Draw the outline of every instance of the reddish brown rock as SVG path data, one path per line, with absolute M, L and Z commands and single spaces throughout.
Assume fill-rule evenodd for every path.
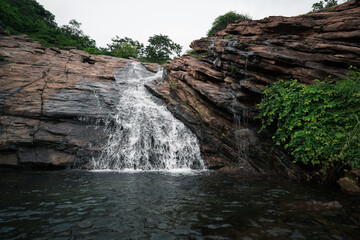
M 270 17 L 260 20 L 241 20 L 229 26 L 214 37 L 202 38 L 191 43 L 191 47 L 200 55 L 186 55 L 175 59 L 165 66 L 165 80 L 146 85 L 157 96 L 164 99 L 169 109 L 192 130 L 200 138 L 202 154 L 210 167 L 237 171 L 249 174 L 277 174 L 298 177 L 301 172 L 281 149 L 274 147 L 274 143 L 268 137 L 268 133 L 258 134 L 260 123 L 253 119 L 257 112 L 255 106 L 260 101 L 262 92 L 267 85 L 279 80 L 297 79 L 302 83 L 313 84 L 315 79 L 323 80 L 329 76 L 342 79 L 346 74 L 350 65 L 360 66 L 360 1 L 351 1 L 335 7 L 331 12 L 316 12 L 295 17 Z
M 106 56 L 95 56 L 76 49 L 62 50 L 55 48 L 44 48 L 40 44 L 33 42 L 26 36 L 0 36 L 0 54 L 7 60 L 0 63 L 0 165 L 37 166 L 55 166 L 64 167 L 70 164 L 83 164 L 87 166 L 92 154 L 99 152 L 107 139 L 107 135 L 102 128 L 97 127 L 96 119 L 104 119 L 118 103 L 117 94 L 114 94 L 115 88 L 114 69 L 122 67 L 132 61 Z M 149 68 L 153 69 L 158 66 L 149 64 Z

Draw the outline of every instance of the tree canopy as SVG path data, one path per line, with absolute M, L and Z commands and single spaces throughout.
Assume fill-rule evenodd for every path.
M 252 18 L 248 15 L 244 14 L 240 14 L 234 11 L 230 11 L 222 15 L 218 16 L 214 21 L 212 24 L 212 28 L 208 31 L 207 36 L 209 37 L 213 36 L 218 32 L 226 28 L 228 24 L 234 23 L 235 21 L 243 19 L 250 19 Z
M 0 18 L 5 26 L 5 32 L 8 34 L 28 34 L 33 40 L 38 41 L 45 46 L 55 46 L 61 48 L 67 46 L 74 46 L 79 49 L 91 52 L 97 52 L 102 53 L 96 46 L 95 40 L 84 34 L 80 28 L 81 24 L 75 20 L 71 20 L 68 25 L 60 27 L 56 24 L 54 15 L 50 12 L 46 10 L 34 0 L 0 0 Z
M 321 10 L 326 8 L 334 6 L 338 4 L 337 0 L 325 0 L 323 1 L 317 2 L 312 5 L 313 12 L 314 11 Z
M 138 58 L 140 53 L 144 47 L 144 45 L 135 40 L 132 39 L 127 37 L 123 38 L 117 36 L 114 38 L 112 38 L 112 43 L 107 45 L 108 46 L 108 50 L 110 53 L 110 55 L 122 58 Z
M 124 58 L 139 58 L 144 61 L 162 63 L 164 63 L 174 55 L 180 55 L 182 48 L 180 45 L 172 41 L 168 36 L 160 34 L 150 37 L 148 41 L 149 45 L 145 47 L 142 43 L 127 37 L 121 38 L 117 36 L 113 38 L 111 43 L 107 45 L 107 48 L 98 48 L 94 39 L 84 34 L 81 28 L 81 23 L 73 19 L 67 24 L 59 27 L 55 21 L 55 16 L 34 0 L 0 0 L 0 18 L 4 25 L 6 34 L 27 34 L 34 40 L 39 42 L 43 45 L 47 47 L 53 46 L 61 48 L 68 46 L 73 46 L 78 49 L 86 51 L 91 54 L 101 54 Z
M 172 58 L 170 58 L 174 53 L 178 56 L 180 56 L 182 48 L 179 44 L 173 42 L 169 37 L 165 35 L 159 34 L 160 35 L 155 35 L 149 38 L 148 40 L 149 44 L 144 50 L 143 56 L 147 61 L 160 63 L 164 63 L 168 60 Z

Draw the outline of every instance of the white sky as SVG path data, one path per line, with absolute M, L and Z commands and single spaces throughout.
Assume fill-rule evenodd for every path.
M 293 16 L 309 12 L 313 3 L 319 0 L 203 0 L 112 0 L 36 0 L 48 10 L 53 13 L 59 26 L 66 24 L 72 19 L 75 19 L 82 24 L 81 28 L 85 34 L 96 40 L 98 46 L 104 47 L 111 42 L 111 38 L 117 35 L 120 37 L 129 37 L 147 45 L 147 39 L 155 34 L 162 34 L 167 35 L 175 42 L 183 46 L 183 51 L 190 49 L 188 46 L 192 41 L 206 36 L 207 32 L 215 18 L 231 10 L 248 14 L 255 19 L 261 19 L 268 16 Z

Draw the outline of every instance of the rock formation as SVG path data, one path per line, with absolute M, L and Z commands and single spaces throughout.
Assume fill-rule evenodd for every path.
M 229 26 L 215 36 L 194 41 L 191 46 L 198 54 L 186 55 L 175 59 L 165 66 L 164 78 L 145 85 L 153 94 L 164 100 L 169 110 L 189 127 L 200 139 L 202 155 L 210 168 L 231 171 L 236 171 L 245 175 L 284 175 L 297 179 L 301 174 L 301 170 L 291 162 L 291 158 L 269 138 L 270 132 L 257 133 L 261 124 L 253 118 L 257 113 L 256 107 L 266 86 L 280 79 L 296 79 L 307 84 L 314 84 L 314 79 L 337 78 L 344 77 L 350 65 L 360 66 L 360 1 L 351 1 L 326 11 L 320 11 L 295 17 L 270 17 L 260 20 L 241 20 Z M 75 49 L 62 50 L 55 48 L 45 48 L 24 36 L 0 36 L 0 93 L 0 165 L 25 166 L 54 166 L 63 167 L 69 164 L 84 164 L 95 154 L 99 153 L 108 136 L 103 129 L 98 127 L 118 103 L 113 73 L 115 68 L 119 68 L 132 61 L 105 56 L 93 56 Z M 154 71 L 158 66 L 149 64 L 148 69 Z
M 276 148 L 267 133 L 258 134 L 259 123 L 253 118 L 257 112 L 255 106 L 261 98 L 262 91 L 268 85 L 280 79 L 297 79 L 302 83 L 313 84 L 315 79 L 323 80 L 331 75 L 333 79 L 345 77 L 350 65 L 360 66 L 360 1 L 351 1 L 328 10 L 292 17 L 270 17 L 260 20 L 240 20 L 221 31 L 214 37 L 203 38 L 192 42 L 191 46 L 198 54 L 187 55 L 175 59 L 165 66 L 166 72 L 165 80 L 159 80 L 147 86 L 149 90 L 165 101 L 170 111 L 194 131 L 201 141 L 203 155 L 211 168 L 233 169 L 244 173 L 259 174 L 273 174 L 282 173 L 291 177 L 297 176 L 298 170 L 290 163 L 291 161 L 280 148 Z
M 111 110 L 118 104 L 113 71 L 132 61 L 108 56 L 94 56 L 75 49 L 67 50 L 62 50 L 55 48 L 44 48 L 40 44 L 33 42 L 26 36 L 0 36 L 0 54 L 4 60 L 0 62 L 0 165 L 48 167 L 64 167 L 68 164 L 84 164 L 95 154 L 100 151 L 102 146 L 107 139 L 107 135 L 102 128 L 97 127 L 102 119 L 106 119 Z M 155 69 L 156 66 L 149 64 L 149 69 Z

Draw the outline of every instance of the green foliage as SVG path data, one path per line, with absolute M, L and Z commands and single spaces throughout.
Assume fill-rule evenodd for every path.
M 224 35 L 224 39 L 232 39 L 234 37 L 230 34 L 225 36 Z
M 5 62 L 6 60 L 4 56 L 0 55 L 0 62 Z
M 231 64 L 231 70 L 230 75 L 232 76 L 236 76 L 236 74 L 240 71 L 239 67 L 235 64 Z
M 173 84 L 173 88 L 177 88 L 178 86 L 178 82 L 174 82 Z
M 174 54 L 178 56 L 180 56 L 182 48 L 179 44 L 173 42 L 169 37 L 165 35 L 159 34 L 160 35 L 155 35 L 149 38 L 148 43 L 149 41 L 149 44 L 145 49 L 143 53 L 143 57 L 148 61 L 162 64 L 171 59 L 170 56 Z
M 51 47 L 55 46 L 61 48 L 68 46 L 73 46 L 78 49 L 86 51 L 91 54 L 108 55 L 124 58 L 140 58 L 141 61 L 152 62 L 163 64 L 174 54 L 180 55 L 182 49 L 180 45 L 173 42 L 168 36 L 162 35 L 155 35 L 149 38 L 149 44 L 144 50 L 144 45 L 128 37 L 122 38 L 116 36 L 108 46 L 108 48 L 97 48 L 95 40 L 84 34 L 81 28 L 81 24 L 75 20 L 71 20 L 69 24 L 59 27 L 56 24 L 54 15 L 45 9 L 34 0 L 0 0 L 0 18 L 5 26 L 5 32 L 8 34 L 27 34 L 35 41 L 39 42 L 46 47 Z
M 320 10 L 334 6 L 338 4 L 337 0 L 323 0 L 325 1 L 321 1 L 313 4 L 312 7 L 312 11 L 315 11 Z
M 112 56 L 114 56 L 122 58 L 138 58 L 140 51 L 143 49 L 144 45 L 140 43 L 139 42 L 127 37 L 123 38 L 119 38 L 117 35 L 115 38 L 112 38 L 112 43 L 108 45 L 108 50 Z
M 57 38 L 57 44 L 61 46 L 59 47 L 68 46 L 74 46 L 78 48 L 79 49 L 85 50 L 89 48 L 96 48 L 96 42 L 88 36 L 84 34 L 82 30 L 80 29 L 81 23 L 80 23 L 73 19 L 69 23 L 69 25 L 65 25 L 60 28 L 60 30 L 64 36 L 65 37 L 59 38 L 61 39 Z
M 204 52 L 199 52 L 195 50 L 191 49 L 189 50 L 188 50 L 184 53 L 187 54 L 191 55 L 195 58 L 199 60 L 203 59 L 201 58 L 208 55 L 208 53 Z
M 185 54 L 198 54 L 198 52 L 197 51 L 193 49 L 190 49 L 186 51 Z
M 57 26 L 54 15 L 45 9 L 34 0 L 0 0 L 0 18 L 5 26 L 5 32 L 9 34 L 28 34 L 33 40 L 38 41 L 45 46 L 55 46 L 61 48 L 68 46 L 74 46 L 79 49 L 96 53 L 98 54 L 103 53 L 100 49 L 96 48 L 95 41 L 88 36 L 84 34 L 80 28 L 81 24 L 75 20 L 71 20 L 68 25 L 60 27 Z
M 37 32 L 39 28 L 43 29 L 49 27 L 57 27 L 57 26 L 54 20 L 55 18 L 53 14 L 46 10 L 34 0 L 2 0 L 0 3 L 0 19 L 5 25 L 7 29 L 6 29 L 10 34 L 23 33 L 32 33 Z
M 242 19 L 250 19 L 252 18 L 248 15 L 244 14 L 239 14 L 234 11 L 230 11 L 223 15 L 218 16 L 214 21 L 212 24 L 212 28 L 208 31 L 207 36 L 209 37 L 213 36 L 218 32 L 226 28 L 228 24 L 234 23 L 236 21 Z
M 197 60 L 200 60 L 204 57 L 208 56 L 208 53 L 198 53 L 198 54 L 194 56 Z
M 283 144 L 285 148 L 289 150 L 294 157 L 296 162 L 300 162 L 313 165 L 321 168 L 324 174 L 328 168 L 340 163 L 356 167 L 360 167 L 360 69 L 353 68 L 346 79 L 334 83 L 330 82 L 318 82 L 318 84 L 308 86 L 303 84 L 298 84 L 296 80 L 288 82 L 279 81 L 267 88 L 264 92 L 264 98 L 258 107 L 261 111 L 259 117 L 262 121 L 262 130 L 271 125 L 276 124 L 276 131 L 273 137 L 276 141 L 277 146 Z

